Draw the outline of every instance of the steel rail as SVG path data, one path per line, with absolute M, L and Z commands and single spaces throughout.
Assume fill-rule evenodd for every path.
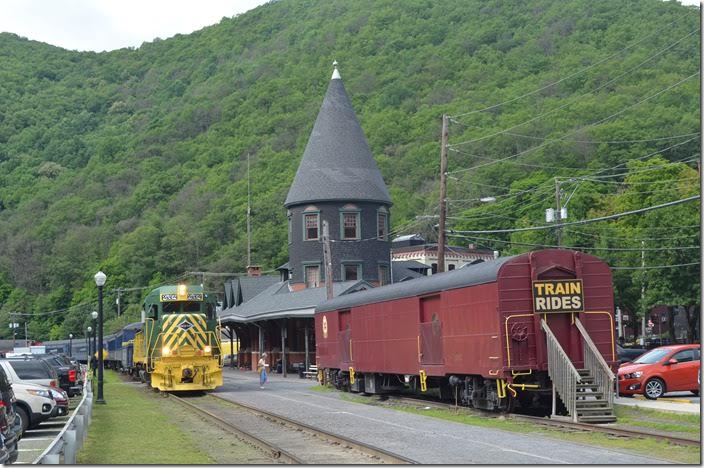
M 701 442 L 699 440 L 649 432 L 645 432 L 636 430 L 601 426 L 583 423 L 567 421 L 562 421 L 558 419 L 547 419 L 534 416 L 512 414 L 508 416 L 510 419 L 526 421 L 542 425 L 554 427 L 560 427 L 579 430 L 589 432 L 597 432 L 620 437 L 639 438 L 649 437 L 659 440 L 663 440 L 677 445 L 688 446 L 700 446 Z
M 237 437 L 267 453 L 273 459 L 282 461 L 289 464 L 306 464 L 302 460 L 277 446 L 272 444 L 221 418 L 202 408 L 169 392 L 169 396 L 182 405 L 194 410 L 204 416 L 215 421 L 229 431 L 234 433 Z
M 343 444 L 351 447 L 363 452 L 379 458 L 383 462 L 389 464 L 417 464 L 418 462 L 405 457 L 365 443 L 357 440 L 351 439 L 341 435 L 332 433 L 288 418 L 277 414 L 238 402 L 230 400 L 214 394 L 208 394 L 207 396 L 220 400 L 244 409 L 252 413 L 260 415 L 274 420 L 280 423 L 295 427 L 300 430 L 306 431 L 329 440 L 335 443 Z
M 444 403 L 435 400 L 431 400 L 406 396 L 393 396 L 388 399 L 402 403 L 431 406 L 440 409 L 461 409 L 465 411 L 469 414 L 492 418 L 496 418 L 500 416 L 518 421 L 523 421 L 546 426 L 567 428 L 587 432 L 598 432 L 619 437 L 640 438 L 648 437 L 669 442 L 677 445 L 686 446 L 701 446 L 700 440 L 673 436 L 658 433 L 638 431 L 638 430 L 620 428 L 568 421 L 559 419 L 549 419 L 541 417 L 517 414 L 495 414 L 477 410 L 473 408 Z

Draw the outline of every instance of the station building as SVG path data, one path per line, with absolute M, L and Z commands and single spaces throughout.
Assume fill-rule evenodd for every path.
M 254 370 L 262 352 L 266 352 L 272 371 L 280 365 L 284 374 L 302 366 L 306 369 L 315 362 L 314 312 L 316 306 L 327 299 L 323 236 L 326 226 L 329 233 L 331 255 L 332 297 L 388 284 L 395 273 L 399 277 L 415 276 L 415 272 L 401 264 L 392 267 L 389 233 L 391 201 L 390 196 L 350 102 L 339 72 L 336 66 L 296 174 L 284 204 L 287 211 L 289 261 L 277 268 L 279 275 L 262 275 L 256 266 L 249 266 L 247 276 L 235 278 L 224 283 L 225 294 L 220 319 L 223 327 L 239 340 L 237 362 L 240 367 Z

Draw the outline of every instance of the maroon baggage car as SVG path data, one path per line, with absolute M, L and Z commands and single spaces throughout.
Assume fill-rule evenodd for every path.
M 609 266 L 597 257 L 577 251 L 552 249 L 532 252 L 469 266 L 460 269 L 342 296 L 323 303 L 316 308 L 315 321 L 317 364 L 325 379 L 341 389 L 374 394 L 410 389 L 439 393 L 439 397 L 483 409 L 510 411 L 518 404 L 522 407 L 541 407 L 585 421 L 613 421 L 614 368 L 617 360 L 614 335 L 612 275 Z

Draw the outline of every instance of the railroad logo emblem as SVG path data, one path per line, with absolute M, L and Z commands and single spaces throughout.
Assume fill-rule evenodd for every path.
M 532 287 L 534 303 L 534 312 L 539 314 L 546 313 L 561 313 L 580 312 L 584 311 L 584 307 L 583 284 L 581 279 L 573 279 L 569 280 L 555 280 L 533 281 Z
M 328 337 L 328 326 L 326 316 L 323 316 L 322 323 L 322 325 L 323 337 L 326 338 Z
M 178 328 L 182 329 L 183 331 L 187 331 L 195 326 L 190 322 L 188 320 L 184 320 L 184 321 L 178 324 Z

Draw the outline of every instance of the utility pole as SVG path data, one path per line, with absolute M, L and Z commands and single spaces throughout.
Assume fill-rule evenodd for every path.
M 438 225 L 438 265 L 437 270 L 439 273 L 445 271 L 445 235 L 446 213 L 446 196 L 447 182 L 446 178 L 447 166 L 447 149 L 449 132 L 448 128 L 449 118 L 446 114 L 443 114 L 442 119 L 441 144 L 440 179 L 439 222 Z
M 700 85 L 700 154 L 698 164 L 700 183 L 700 193 L 703 193 L 704 189 L 704 182 L 701 176 L 702 148 L 704 148 L 704 93 L 704 78 L 702 75 L 702 70 L 704 70 L 704 30 L 702 29 L 704 26 L 704 1 L 700 1 Z M 704 274 L 704 252 L 700 250 L 700 279 Z M 704 213 L 700 208 L 700 227 L 704 222 Z M 701 301 L 704 296 L 704 290 L 700 289 L 700 305 Z
M 559 179 L 555 176 L 555 186 L 556 190 L 555 194 L 556 200 L 556 220 L 558 225 L 561 221 L 561 215 L 560 186 Z M 561 248 L 561 228 L 558 226 L 556 229 L 556 245 Z
M 333 281 L 332 260 L 328 222 L 323 219 L 323 248 L 325 268 L 325 278 L 327 299 L 333 299 Z
M 25 335 L 25 346 L 29 348 L 28 332 L 27 322 L 26 319 L 24 323 Z
M 643 278 L 641 288 L 641 306 L 642 310 L 641 331 L 641 336 L 640 343 L 642 347 L 645 343 L 646 321 L 646 309 L 644 301 L 645 293 L 645 281 Z M 641 265 L 643 269 L 645 266 L 645 252 L 644 247 L 645 241 L 641 241 L 642 248 L 641 253 Z
M 116 301 L 117 309 L 117 317 L 120 317 L 121 313 L 121 288 L 117 288 L 117 297 Z
M 250 177 L 250 156 L 248 152 L 247 157 L 247 192 L 248 196 L 247 203 L 247 216 L 246 220 L 247 226 L 247 265 L 248 267 L 252 265 L 251 262 L 251 200 Z

